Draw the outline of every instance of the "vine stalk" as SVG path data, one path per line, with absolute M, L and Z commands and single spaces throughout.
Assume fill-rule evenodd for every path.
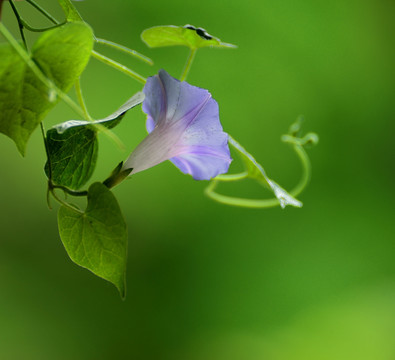
M 144 85 L 146 82 L 146 78 L 145 78 L 127 67 L 103 55 L 93 50 L 92 51 L 92 56 L 102 62 L 131 77 L 139 82 Z
M 194 49 L 191 49 L 182 73 L 181 78 L 180 76 L 180 81 L 185 81 L 187 77 L 191 67 L 197 51 L 198 49 L 196 48 L 192 48 Z
M 247 171 L 239 174 L 224 175 L 220 175 L 213 179 L 209 185 L 205 190 L 205 194 L 212 199 L 223 204 L 241 207 L 256 208 L 272 208 L 280 205 L 280 201 L 276 198 L 259 200 L 255 199 L 239 198 L 220 194 L 214 191 L 220 181 L 237 181 L 248 177 Z M 302 145 L 292 136 L 287 135 L 283 137 L 283 141 L 291 144 L 293 149 L 297 155 L 302 165 L 302 175 L 300 180 L 296 186 L 288 193 L 294 197 L 297 197 L 305 188 L 309 182 L 311 177 L 311 164 L 308 156 Z
M 153 61 L 149 58 L 142 54 L 134 50 L 124 46 L 111 41 L 99 38 L 96 38 L 95 41 L 99 44 L 105 45 L 132 56 L 140 60 L 145 62 L 150 65 L 153 65 Z

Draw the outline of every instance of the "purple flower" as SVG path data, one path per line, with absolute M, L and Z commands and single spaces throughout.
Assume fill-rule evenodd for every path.
M 185 82 L 181 82 L 173 78 L 165 70 L 160 70 L 158 75 L 148 78 L 144 88 L 145 98 L 142 109 L 147 115 L 146 127 L 149 134 L 136 148 L 125 162 L 123 166 L 123 170 L 132 168 L 132 174 L 145 170 L 168 159 L 183 172 L 191 175 L 196 180 L 208 180 L 216 176 L 227 172 L 231 161 L 230 153 L 228 145 L 228 135 L 224 132 L 220 123 L 218 105 L 207 90 L 193 86 Z

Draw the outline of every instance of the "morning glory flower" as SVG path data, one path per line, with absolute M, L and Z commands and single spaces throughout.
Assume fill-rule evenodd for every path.
M 141 108 L 147 115 L 146 127 L 149 134 L 136 148 L 125 162 L 122 170 L 133 169 L 131 175 L 154 166 L 168 159 L 184 173 L 189 174 L 196 180 L 208 180 L 216 176 L 227 172 L 231 161 L 230 153 L 228 145 L 228 135 L 223 131 L 219 118 L 218 104 L 207 90 L 177 80 L 172 77 L 164 70 L 160 70 L 158 75 L 148 78 L 144 89 L 145 99 Z

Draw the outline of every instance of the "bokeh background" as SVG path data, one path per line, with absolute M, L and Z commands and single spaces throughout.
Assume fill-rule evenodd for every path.
M 35 132 L 28 146 L 26 158 L 21 158 L 11 140 L 0 135 L 1 168 L 0 189 L 0 360 L 92 359 L 191 360 L 395 360 L 395 355 L 394 134 L 395 3 L 389 0 L 303 1 L 232 0 L 166 1 L 87 0 L 75 4 L 98 36 L 121 43 L 154 58 L 153 68 L 108 48 L 96 48 L 148 77 L 164 67 L 172 76 L 179 76 L 189 51 L 185 48 L 148 49 L 140 40 L 140 31 L 151 26 L 188 23 L 206 28 L 208 32 L 240 47 L 236 50 L 203 49 L 199 52 L 187 81 L 210 90 L 220 105 L 222 125 L 264 165 L 269 175 L 286 188 L 291 188 L 300 177 L 300 164 L 290 148 L 279 140 L 300 113 L 307 118 L 303 129 L 319 133 L 321 143 L 309 151 L 313 165 L 313 179 L 301 198 L 304 208 L 255 210 L 226 207 L 203 196 L 205 184 L 183 175 L 169 162 L 139 174 L 115 189 L 129 227 L 128 295 L 122 302 L 113 286 L 71 263 L 57 234 L 56 204 L 51 212 L 46 206 L 45 157 L 39 131 Z M 82 81 L 90 112 L 97 118 L 106 116 L 142 87 L 138 83 L 92 59 Z M 105 137 L 100 138 L 99 164 L 93 180 L 103 180 L 120 160 L 124 160 L 145 134 L 143 113 L 138 109 L 129 113 L 116 131 L 127 147 L 122 151 Z M 249 182 L 221 188 L 223 192 L 270 198 L 270 194 Z M 76 116 L 64 105 L 59 103 L 46 120 L 46 127 Z M 18 7 L 31 24 L 38 26 L 50 25 L 22 1 Z M 8 3 L 4 3 L 3 16 L 4 23 L 18 35 Z M 61 20 L 61 10 L 53 0 L 36 0 Z M 37 35 L 28 35 L 30 45 Z

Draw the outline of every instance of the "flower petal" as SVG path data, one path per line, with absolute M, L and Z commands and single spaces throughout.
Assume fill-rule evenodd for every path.
M 181 82 L 173 78 L 165 70 L 160 70 L 158 75 L 148 78 L 143 91 L 146 97 L 143 106 L 143 110 L 155 125 L 162 123 L 174 123 L 182 120 L 185 122 L 194 118 L 211 95 L 207 90 L 193 86 L 185 82 Z
M 124 164 L 124 168 L 133 168 L 132 174 L 138 172 L 170 159 L 182 172 L 190 174 L 197 180 L 208 180 L 220 174 L 227 172 L 231 161 L 228 143 L 228 136 L 223 130 L 219 120 L 219 112 L 217 103 L 208 91 L 177 80 L 173 78 L 163 70 L 160 70 L 158 75 L 148 78 L 144 89 L 145 97 L 143 105 L 143 110 L 147 115 L 146 127 L 149 134 L 137 147 Z
M 227 172 L 231 161 L 230 157 L 218 151 L 211 151 L 206 147 L 200 147 L 196 146 L 190 148 L 188 153 L 169 159 L 184 173 L 189 174 L 196 180 L 208 180 L 216 176 Z
M 218 104 L 214 99 L 210 98 L 200 112 L 183 133 L 178 144 L 179 147 L 184 147 L 184 150 L 179 150 L 180 155 L 170 159 L 182 172 L 191 174 L 195 180 L 208 180 L 216 176 L 227 172 L 231 161 L 230 153 L 228 145 L 228 135 L 223 130 L 219 120 L 219 115 Z

